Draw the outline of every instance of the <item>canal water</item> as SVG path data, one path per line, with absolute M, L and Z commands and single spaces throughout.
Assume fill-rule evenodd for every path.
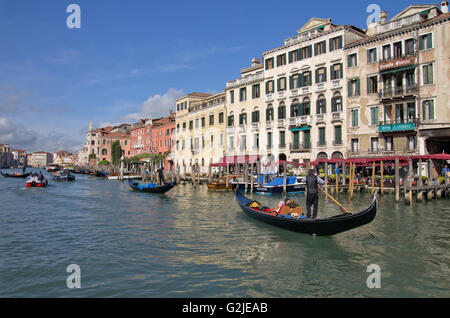
M 355 297 L 450 297 L 450 200 L 440 200 L 407 206 L 396 204 L 393 195 L 380 196 L 378 217 L 366 227 L 377 236 L 375 240 L 361 228 L 330 237 L 316 237 L 292 232 L 261 223 L 246 216 L 239 208 L 232 193 L 209 193 L 205 186 L 195 189 L 190 185 L 179 185 L 163 196 L 132 192 L 126 182 L 109 181 L 91 176 L 77 175 L 74 183 L 57 183 L 50 181 L 49 187 L 42 189 L 26 189 L 23 181 L 0 177 L 0 297 Z M 369 193 L 357 193 L 352 201 L 342 194 L 337 199 L 351 211 L 359 211 L 368 206 L 372 199 Z M 66 282 L 70 274 L 65 271 L 70 264 L 77 264 L 81 270 L 81 289 L 68 289 Z M 338 213 L 338 209 L 332 201 L 321 195 L 319 217 L 329 217 Z M 366 270 L 371 263 L 380 267 L 380 288 L 369 289 L 366 282 L 371 273 Z M 253 195 L 261 202 L 273 207 L 281 198 L 276 197 Z M 303 205 L 305 200 L 304 195 L 293 195 L 292 198 Z

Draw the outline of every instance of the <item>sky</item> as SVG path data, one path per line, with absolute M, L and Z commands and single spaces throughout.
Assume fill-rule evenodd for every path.
M 25 149 L 29 152 L 41 150 L 53 152 L 64 149 L 75 153 L 84 145 L 89 122 L 95 127 L 136 122 L 138 118 L 167 116 L 170 109 L 175 110 L 175 99 L 190 92 L 218 93 L 224 89 L 226 82 L 240 77 L 240 69 L 250 66 L 252 57 L 261 57 L 263 52 L 279 46 L 312 18 L 331 18 L 334 24 L 345 24 L 367 29 L 367 6 L 377 4 L 390 18 L 414 2 L 399 0 L 312 1 L 214 0 L 169 1 L 135 0 L 124 1 L 114 0 L 0 0 L 0 143 L 8 143 L 14 148 Z M 66 10 L 71 3 L 80 7 L 80 28 L 69 28 L 66 20 L 72 21 L 73 10 Z

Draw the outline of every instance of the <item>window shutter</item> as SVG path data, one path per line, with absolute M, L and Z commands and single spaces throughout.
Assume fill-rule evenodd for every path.
M 319 82 L 318 75 L 318 69 L 316 69 L 315 72 L 315 83 L 318 83 Z
M 352 97 L 351 81 L 352 80 L 349 80 L 348 83 L 348 97 Z
M 319 101 L 318 99 L 316 102 L 316 114 L 320 114 L 320 110 Z
M 327 69 L 328 68 L 324 67 L 324 80 L 326 83 L 327 79 Z
M 432 48 L 432 35 L 431 33 L 427 35 L 427 47 L 428 49 Z
M 347 64 L 348 64 L 347 67 L 351 67 L 351 55 L 348 55 Z
M 288 55 L 289 59 L 289 63 L 292 63 L 292 56 L 293 52 L 289 52 Z
M 338 46 L 339 44 L 339 49 L 342 49 L 343 42 L 342 39 L 343 41 L 342 36 L 339 36 L 339 42 Z
M 308 85 L 311 85 L 312 83 L 312 71 L 309 71 L 309 81 Z
M 356 86 L 357 84 L 357 96 L 360 96 L 360 80 L 358 77 L 357 82 Z
M 308 57 L 312 57 L 312 45 L 311 45 L 309 46 L 308 47 Z
M 330 52 L 334 50 L 333 46 L 332 45 L 332 39 L 329 39 L 329 50 Z
M 419 39 L 419 50 L 423 50 L 423 46 L 424 38 L 422 35 Z
M 343 71 L 344 73 L 343 63 L 340 63 L 340 77 L 341 79 L 345 77 L 344 76 Z
M 430 119 L 434 119 L 434 100 L 430 100 L 429 118 Z
M 293 84 L 293 76 L 290 76 L 289 79 L 289 86 L 290 90 L 294 89 Z
M 375 47 L 374 52 L 374 61 L 372 62 L 376 62 L 377 60 L 377 50 Z
M 370 54 L 371 50 L 367 49 L 367 63 L 371 63 L 372 62 L 370 58 Z
M 367 94 L 371 93 L 370 88 L 370 78 L 368 77 L 366 78 L 367 86 Z

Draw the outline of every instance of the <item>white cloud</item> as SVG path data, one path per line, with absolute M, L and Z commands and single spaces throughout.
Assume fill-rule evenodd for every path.
M 170 110 L 175 111 L 175 105 L 176 99 L 186 94 L 182 89 L 178 90 L 171 87 L 167 92 L 161 95 L 157 94 L 149 97 L 146 101 L 142 103 L 138 112 L 129 114 L 124 117 L 125 120 L 133 120 L 135 121 L 139 119 L 148 117 L 152 118 L 168 116 Z

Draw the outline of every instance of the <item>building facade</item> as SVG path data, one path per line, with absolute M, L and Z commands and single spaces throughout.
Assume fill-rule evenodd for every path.
M 448 3 L 444 1 L 440 8 L 436 5 L 411 5 L 388 21 L 386 12 L 382 12 L 380 22 L 369 26 L 366 38 L 349 44 L 344 48 L 347 55 L 346 69 L 348 88 L 348 109 L 346 115 L 348 119 L 347 157 L 378 156 L 389 154 L 401 154 L 405 155 L 449 152 L 450 126 L 450 113 L 448 97 L 450 76 L 449 72 L 450 16 L 447 12 Z
M 43 151 L 40 151 L 32 153 L 31 160 L 31 167 L 38 168 L 45 168 L 48 164 L 52 164 L 53 162 L 53 155 L 54 154 Z
M 177 110 L 176 114 L 175 147 L 174 158 L 176 167 L 182 174 L 191 173 L 194 166 L 202 173 L 206 173 L 209 169 L 209 165 L 217 163 L 225 156 L 225 132 L 226 122 L 225 93 L 222 92 L 214 95 L 199 93 L 193 93 L 180 98 L 176 102 L 176 106 Z
M 264 105 L 263 110 L 267 115 L 264 123 L 267 127 L 274 127 L 272 136 L 263 147 L 272 147 L 278 155 L 278 159 L 292 161 L 306 164 L 314 159 L 342 158 L 345 152 L 346 128 L 346 106 L 347 100 L 345 92 L 347 88 L 346 75 L 344 71 L 345 53 L 343 49 L 346 44 L 365 38 L 364 32 L 353 26 L 335 26 L 330 19 L 323 19 L 313 18 L 300 29 L 295 36 L 285 40 L 283 46 L 264 52 Z

